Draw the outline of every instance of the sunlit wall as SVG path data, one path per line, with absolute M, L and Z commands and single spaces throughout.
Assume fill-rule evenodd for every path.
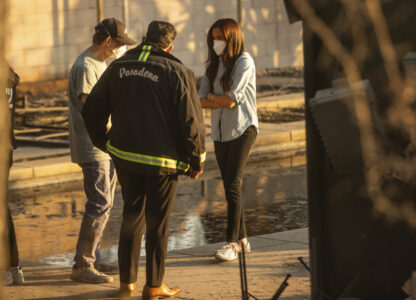
M 7 58 L 25 82 L 65 78 L 70 67 L 76 56 L 90 45 L 96 20 L 96 0 L 33 0 L 29 1 L 11 0 L 9 41 L 7 52 Z M 140 41 L 145 32 L 149 22 L 156 19 L 169 21 L 175 25 L 179 33 L 175 43 L 174 54 L 193 70 L 197 76 L 203 75 L 206 52 L 206 33 L 211 24 L 219 18 L 230 17 L 237 19 L 237 0 L 231 0 L 111 0 L 104 0 L 104 17 L 114 17 L 124 20 L 123 2 L 127 3 L 129 33 Z M 255 58 L 257 69 L 303 65 L 302 55 L 301 24 L 289 25 L 282 0 L 242 0 L 243 20 L 247 51 Z

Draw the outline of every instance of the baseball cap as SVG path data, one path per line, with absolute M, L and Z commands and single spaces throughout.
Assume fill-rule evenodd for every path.
M 132 45 L 136 44 L 136 41 L 128 36 L 127 33 L 127 28 L 125 24 L 119 20 L 114 18 L 108 18 L 103 20 L 98 24 L 96 25 L 95 30 L 96 34 L 98 32 L 111 37 L 111 38 L 116 40 L 124 44 L 128 45 Z

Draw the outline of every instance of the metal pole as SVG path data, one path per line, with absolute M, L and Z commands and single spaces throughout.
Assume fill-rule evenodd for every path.
M 237 0 L 237 15 L 238 23 L 239 23 L 241 27 L 243 27 L 243 23 L 242 10 L 242 2 L 241 0 Z
M 127 28 L 129 29 L 129 0 L 123 0 L 123 16 L 124 22 Z
M 104 17 L 103 16 L 103 1 L 101 0 L 97 0 L 97 23 L 98 23 L 102 21 Z

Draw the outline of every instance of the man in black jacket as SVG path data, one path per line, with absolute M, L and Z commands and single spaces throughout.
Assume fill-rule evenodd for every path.
M 82 111 L 86 127 L 93 142 L 98 148 L 109 152 L 114 162 L 122 191 L 124 203 L 123 219 L 121 227 L 119 245 L 120 290 L 122 294 L 132 295 L 136 289 L 137 272 L 142 237 L 146 226 L 146 284 L 143 291 L 143 296 L 174 296 L 180 292 L 180 288 L 170 289 L 163 283 L 164 269 L 168 238 L 168 224 L 174 200 L 179 174 L 186 174 L 196 179 L 202 172 L 205 155 L 205 126 L 193 73 L 171 54 L 176 31 L 172 24 L 154 20 L 149 26 L 144 42 L 136 48 L 128 51 L 126 55 L 112 63 L 99 80 L 88 97 Z M 106 126 L 109 115 L 113 124 L 108 133 Z

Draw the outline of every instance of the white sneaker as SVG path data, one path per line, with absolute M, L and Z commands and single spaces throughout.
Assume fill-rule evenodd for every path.
M 247 242 L 244 247 L 244 252 L 245 254 L 249 254 L 251 251 L 251 247 L 249 242 Z M 240 247 L 238 244 L 238 252 L 241 253 L 242 251 L 241 245 Z
M 9 269 L 12 276 L 14 285 L 15 284 L 22 284 L 24 282 L 24 278 L 22 268 L 20 267 L 13 267 Z
M 238 258 L 238 246 L 235 244 L 230 244 L 232 245 L 226 244 L 220 249 L 216 251 L 215 256 L 216 259 L 224 261 L 229 261 L 234 260 Z

